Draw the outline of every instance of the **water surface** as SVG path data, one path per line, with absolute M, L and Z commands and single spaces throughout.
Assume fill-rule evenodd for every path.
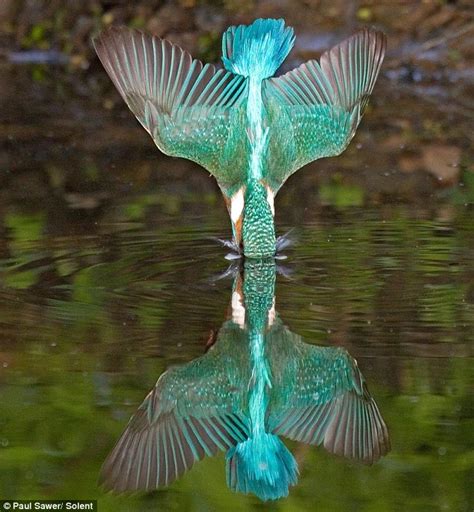
M 0 496 L 7 498 L 98 498 L 101 510 L 342 510 L 468 511 L 472 508 L 473 455 L 472 346 L 474 339 L 474 245 L 472 147 L 465 135 L 472 120 L 464 105 L 467 95 L 434 109 L 438 96 L 422 95 L 412 88 L 383 81 L 376 87 L 374 102 L 349 150 L 340 158 L 318 162 L 291 178 L 276 200 L 278 233 L 294 228 L 296 244 L 288 251 L 276 283 L 276 307 L 284 324 L 311 344 L 344 348 L 356 359 L 389 429 L 393 451 L 370 468 L 329 454 L 321 448 L 288 442 L 300 466 L 300 480 L 287 499 L 264 505 L 255 497 L 233 494 L 226 486 L 223 454 L 202 461 L 172 486 L 146 495 L 109 495 L 96 486 L 100 467 L 139 404 L 165 369 L 201 357 L 226 317 L 232 290 L 232 278 L 217 279 L 228 268 L 224 250 L 210 238 L 230 236 L 226 210 L 213 180 L 192 164 L 160 155 L 116 97 L 93 75 L 73 81 L 47 69 L 6 67 L 0 77 L 0 90 L 5 101 L 0 117 L 2 137 L 0 207 L 0 382 L 3 412 L 0 418 Z M 440 153 L 449 171 L 440 178 Z

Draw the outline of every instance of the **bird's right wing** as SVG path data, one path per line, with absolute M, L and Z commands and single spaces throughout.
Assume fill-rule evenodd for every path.
M 320 158 L 338 155 L 346 148 L 353 136 L 362 116 L 380 69 L 385 54 L 386 40 L 384 33 L 374 30 L 364 29 L 323 54 L 319 61 L 311 60 L 291 71 L 279 77 L 269 79 L 264 82 L 264 95 L 267 106 L 270 130 L 269 174 L 267 178 L 271 189 L 276 192 L 290 175 L 306 164 Z
M 152 137 L 159 149 L 168 155 L 186 158 L 196 162 L 204 167 L 215 176 L 224 192 L 239 185 L 241 178 L 239 171 L 244 167 L 247 138 L 245 130 L 245 100 L 247 93 L 247 81 L 244 77 L 236 75 L 208 64 L 204 65 L 178 46 L 160 38 L 126 28 L 111 27 L 99 35 L 94 41 L 96 52 L 110 77 L 130 109 Z
M 173 368 L 165 372 L 131 419 L 122 435 L 105 462 L 101 471 L 101 483 L 107 488 L 118 492 L 140 490 L 150 490 L 170 484 L 203 457 L 213 455 L 219 450 L 226 450 L 248 438 L 248 420 L 242 412 L 241 394 L 232 383 L 232 368 L 223 371 L 223 361 L 219 356 L 213 361 L 213 356 L 209 351 L 206 355 L 185 365 Z

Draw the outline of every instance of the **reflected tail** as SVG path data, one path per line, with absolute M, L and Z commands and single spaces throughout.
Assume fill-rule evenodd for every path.
M 274 434 L 262 433 L 243 442 L 227 451 L 226 462 L 227 484 L 233 491 L 254 494 L 262 500 L 275 500 L 288 495 L 290 485 L 296 485 L 298 477 L 298 468 L 296 460 L 280 439 Z

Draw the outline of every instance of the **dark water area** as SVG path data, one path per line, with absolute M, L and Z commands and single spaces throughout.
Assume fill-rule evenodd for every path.
M 371 104 L 349 149 L 339 158 L 320 160 L 291 177 L 276 199 L 276 224 L 279 235 L 294 228 L 295 244 L 277 264 L 275 313 L 286 328 L 311 346 L 341 348 L 355 359 L 388 429 L 392 450 L 370 467 L 329 453 L 323 447 L 285 441 L 299 465 L 299 480 L 285 499 L 263 503 L 256 497 L 231 492 L 226 485 L 224 453 L 205 458 L 169 487 L 145 494 L 124 495 L 107 493 L 97 485 L 101 466 L 126 427 L 128 421 L 164 371 L 208 354 L 231 310 L 233 286 L 225 251 L 211 237 L 230 238 L 227 212 L 214 180 L 193 164 L 161 155 L 112 89 L 103 73 L 66 76 L 57 68 L 3 65 L 0 74 L 1 109 L 0 114 L 0 387 L 2 398 L 0 421 L 0 496 L 7 498 L 66 498 L 99 499 L 99 510 L 171 510 L 472 511 L 474 475 L 472 373 L 474 330 L 474 201 L 472 81 L 460 78 L 448 83 L 415 83 L 387 74 L 377 83 Z

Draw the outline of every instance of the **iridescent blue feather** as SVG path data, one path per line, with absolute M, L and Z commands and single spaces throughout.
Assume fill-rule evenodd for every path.
M 261 80 L 273 76 L 293 47 L 295 38 L 293 29 L 285 26 L 283 19 L 259 19 L 248 26 L 242 25 L 235 27 L 231 27 L 224 33 L 222 41 L 222 59 L 226 69 L 232 73 Z
M 245 493 L 251 493 L 263 500 L 274 500 L 287 496 L 291 485 L 295 485 L 298 478 L 298 469 L 296 461 L 291 453 L 276 435 L 263 433 L 239 444 L 228 451 L 226 457 L 226 470 L 228 486 L 234 491 Z

